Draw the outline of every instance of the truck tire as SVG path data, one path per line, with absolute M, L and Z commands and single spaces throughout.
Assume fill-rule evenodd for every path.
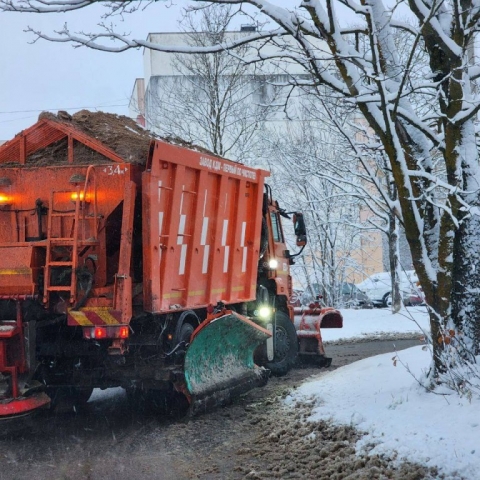
M 190 341 L 190 338 L 194 330 L 194 326 L 189 323 L 184 323 L 181 328 L 178 337 L 178 343 L 182 342 L 183 340 L 187 345 Z
M 294 324 L 290 319 L 288 315 L 283 312 L 277 312 L 275 320 L 274 356 L 273 360 L 265 364 L 265 367 L 269 369 L 274 376 L 283 376 L 291 369 L 297 360 L 298 352 L 298 341 Z
M 195 328 L 192 324 L 188 323 L 184 323 L 181 327 L 177 334 L 175 338 L 174 348 L 176 349 L 174 354 L 173 359 L 175 365 L 179 365 L 183 364 L 186 353 L 191 336 Z

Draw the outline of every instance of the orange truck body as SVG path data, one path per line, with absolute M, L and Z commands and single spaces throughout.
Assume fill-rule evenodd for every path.
M 201 305 L 214 304 L 221 300 L 229 304 L 254 300 L 256 296 L 257 263 L 259 255 L 261 216 L 257 214 L 262 210 L 264 180 L 268 172 L 253 169 L 201 153 L 156 141 L 150 167 L 143 175 L 142 186 L 145 213 L 144 218 L 144 269 L 148 284 L 144 297 L 144 307 L 147 311 L 164 312 L 177 308 L 196 308 Z
M 150 158 L 145 166 L 107 161 L 90 167 L 86 165 L 57 165 L 9 168 L 7 173 L 9 182 L 9 203 L 0 214 L 0 295 L 38 295 L 38 278 L 45 266 L 45 257 L 48 244 L 58 245 L 58 250 L 71 238 L 75 220 L 73 195 L 78 187 L 69 181 L 75 174 L 89 181 L 85 191 L 86 200 L 80 207 L 77 249 L 84 248 L 77 265 L 92 263 L 95 270 L 95 283 L 85 308 L 116 312 L 111 315 L 69 315 L 69 324 L 87 326 L 130 322 L 134 295 L 139 309 L 153 313 L 165 313 L 174 310 L 196 308 L 221 301 L 229 304 L 254 300 L 256 295 L 257 264 L 259 253 L 263 188 L 268 172 L 254 169 L 220 158 L 157 140 L 153 144 Z M 132 256 L 135 263 L 143 265 L 142 290 L 135 294 L 131 262 Z M 52 213 L 50 232 L 48 213 L 41 216 L 41 233 L 44 238 L 39 238 L 39 222 L 34 210 L 37 199 Z M 141 245 L 135 242 L 134 236 L 140 237 L 138 215 L 135 206 L 136 195 L 141 195 Z M 279 281 L 286 286 L 289 277 L 280 274 Z M 142 256 L 132 251 L 133 247 L 142 249 Z M 45 293 L 45 303 L 49 303 L 51 294 Z M 123 205 L 121 216 L 117 211 Z M 69 302 L 62 302 L 69 309 Z
M 175 356 L 188 342 L 191 334 L 205 319 L 219 314 L 214 307 L 220 304 L 242 316 L 255 316 L 260 288 L 264 292 L 262 297 L 293 323 L 293 309 L 288 303 L 291 292 L 290 261 L 281 225 L 279 205 L 264 193 L 264 183 L 268 172 L 160 140 L 151 141 L 149 155 L 142 164 L 131 163 L 103 144 L 67 124 L 44 119 L 0 147 L 0 373 L 7 374 L 9 380 L 0 385 L 0 415 L 5 414 L 1 406 L 17 399 L 20 413 L 48 403 L 47 395 L 30 393 L 31 386 L 41 383 L 54 392 L 67 388 L 80 392 L 99 387 L 136 385 L 145 388 L 160 388 L 160 384 L 170 384 L 182 391 L 182 374 Z M 38 151 L 65 140 L 65 155 L 61 162 L 44 155 L 38 162 Z M 76 162 L 73 145 L 80 145 L 95 154 L 95 162 Z M 255 335 L 266 339 L 269 334 L 261 325 Z M 298 349 L 290 335 L 289 347 L 295 355 Z M 277 258 L 278 267 L 267 267 L 271 258 Z

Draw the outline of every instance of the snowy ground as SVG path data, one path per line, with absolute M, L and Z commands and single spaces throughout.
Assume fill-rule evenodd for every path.
M 471 480 L 480 479 L 480 400 L 475 398 L 470 401 L 455 395 L 446 396 L 427 393 L 416 380 L 430 366 L 431 356 L 429 349 L 421 346 L 401 351 L 396 355 L 388 354 L 372 357 L 335 370 L 318 380 L 306 383 L 299 388 L 294 395 L 287 398 L 287 404 L 311 402 L 314 406 L 310 420 L 330 419 L 339 424 L 347 424 L 367 433 L 356 443 L 357 455 L 364 453 L 393 455 L 398 461 L 407 460 L 436 468 L 449 479 L 464 478 Z M 416 332 L 422 337 L 422 329 L 428 330 L 428 320 L 425 307 L 405 309 L 401 314 L 393 315 L 386 309 L 362 310 L 343 310 L 344 329 L 327 329 L 322 332 L 324 341 L 333 341 L 341 339 L 376 337 L 387 333 L 394 338 L 395 332 Z
M 392 315 L 391 311 L 387 309 L 373 309 L 357 310 L 351 309 L 341 310 L 344 320 L 343 328 L 339 329 L 322 329 L 322 338 L 325 343 L 340 340 L 353 340 L 357 341 L 362 339 L 379 338 L 394 338 L 400 334 L 409 334 L 423 336 L 423 331 L 429 332 L 429 322 L 427 312 L 425 307 L 410 307 L 404 309 L 398 314 Z

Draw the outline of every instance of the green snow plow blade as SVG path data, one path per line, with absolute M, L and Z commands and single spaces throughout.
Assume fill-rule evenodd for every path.
M 266 385 L 269 371 L 255 365 L 253 359 L 253 354 L 258 345 L 265 341 L 271 334 L 248 319 L 232 312 L 217 318 L 195 332 L 191 343 L 186 353 L 184 371 L 187 388 L 191 396 L 190 409 L 192 414 L 208 411 L 217 406 L 228 404 L 231 399 L 256 387 Z

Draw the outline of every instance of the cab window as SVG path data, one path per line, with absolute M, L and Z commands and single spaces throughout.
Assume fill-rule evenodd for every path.
M 270 212 L 273 238 L 275 242 L 282 242 L 283 244 L 283 237 L 279 218 L 276 212 Z

